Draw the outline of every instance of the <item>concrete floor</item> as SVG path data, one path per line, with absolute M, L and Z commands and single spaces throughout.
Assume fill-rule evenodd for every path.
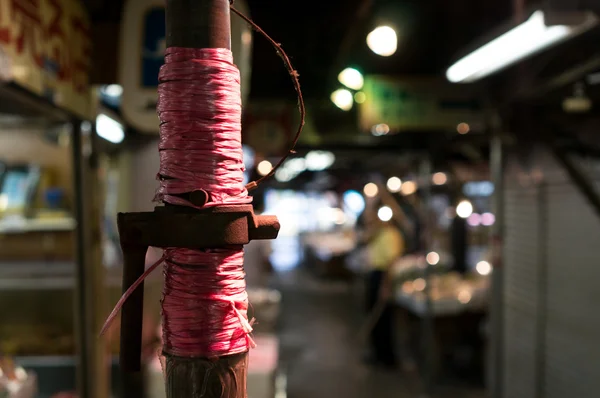
M 287 398 L 394 398 L 423 397 L 418 375 L 413 371 L 404 370 L 392 371 L 371 368 L 362 364 L 361 357 L 365 350 L 364 344 L 359 341 L 357 335 L 364 317 L 360 289 L 349 283 L 320 281 L 299 269 L 279 277 L 275 285 L 282 293 L 282 312 L 280 320 L 280 364 L 287 377 Z M 485 396 L 483 392 L 471 389 L 436 386 L 433 397 L 448 398 L 481 398 Z

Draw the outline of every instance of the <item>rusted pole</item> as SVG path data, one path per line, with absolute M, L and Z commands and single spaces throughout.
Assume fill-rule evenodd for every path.
M 215 398 L 246 398 L 246 387 L 248 356 L 248 352 L 238 355 L 216 359 L 202 358 L 180 358 L 166 354 L 166 386 L 167 398 L 194 398 L 198 397 Z M 231 48 L 230 17 L 229 0 L 167 0 L 166 5 L 166 47 L 203 48 Z
M 231 37 L 229 0 L 166 0 L 166 41 L 167 47 L 205 48 L 220 48 L 231 49 Z

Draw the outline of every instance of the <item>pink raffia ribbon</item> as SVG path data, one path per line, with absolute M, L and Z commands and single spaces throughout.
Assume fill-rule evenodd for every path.
M 159 77 L 159 95 L 158 112 L 160 120 L 160 168 L 158 176 L 160 184 L 154 200 L 171 204 L 198 208 L 246 204 L 252 201 L 243 183 L 244 166 L 241 139 L 241 114 L 240 75 L 229 50 L 211 49 L 168 48 Z M 212 358 L 242 353 L 256 346 L 251 336 L 253 320 L 248 322 L 248 302 L 243 265 L 243 246 L 227 248 L 196 250 L 177 248 L 166 248 L 163 257 L 149 268 L 126 292 L 108 318 L 101 333 L 104 333 L 126 300 L 152 271 L 164 263 L 164 285 L 162 302 L 163 351 L 174 356 Z M 202 207 L 195 206 L 180 194 L 203 190 L 209 194 L 209 201 Z

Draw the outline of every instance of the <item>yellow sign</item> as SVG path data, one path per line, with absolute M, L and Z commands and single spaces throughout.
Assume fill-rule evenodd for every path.
M 0 79 L 13 82 L 36 94 L 45 98 L 56 105 L 86 119 L 91 117 L 89 82 L 89 72 L 91 57 L 89 22 L 87 14 L 78 0 L 0 0 Z

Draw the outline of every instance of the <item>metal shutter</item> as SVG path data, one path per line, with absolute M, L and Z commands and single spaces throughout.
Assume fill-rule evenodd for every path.
M 600 301 L 600 218 L 554 160 L 546 152 L 532 155 L 533 162 L 526 173 L 518 170 L 518 163 L 513 159 L 509 160 L 505 196 L 504 295 L 505 338 L 504 393 L 505 398 L 562 398 L 567 397 L 588 398 L 597 397 L 600 390 L 600 311 L 597 306 Z M 599 162 L 580 162 L 581 166 L 600 183 Z
M 505 192 L 505 241 L 503 253 L 504 278 L 504 332 L 505 336 L 504 381 L 504 397 L 509 398 L 535 398 L 536 362 L 535 352 L 532 348 L 536 346 L 536 319 L 535 315 L 538 310 L 538 267 L 540 259 L 540 248 L 539 224 L 540 220 L 538 187 L 533 185 L 525 187 L 518 184 L 517 174 L 508 174 Z
M 548 250 L 547 293 L 546 300 L 545 365 L 543 381 L 544 397 L 551 398 L 577 397 L 582 398 L 594 398 L 600 396 L 600 311 L 598 307 L 600 300 L 600 219 L 574 185 L 564 178 L 548 181 L 547 193 L 548 209 Z

